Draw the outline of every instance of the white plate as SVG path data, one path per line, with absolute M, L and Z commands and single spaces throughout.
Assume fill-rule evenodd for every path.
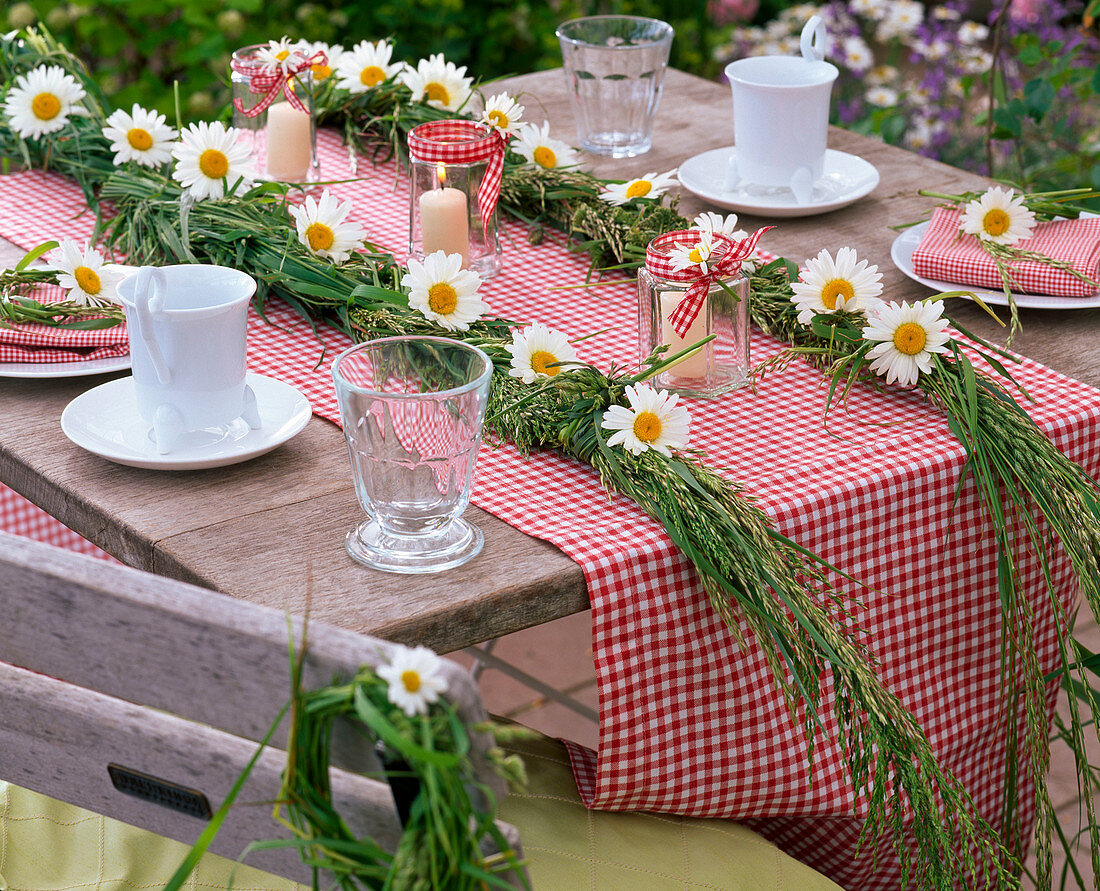
M 927 221 L 902 231 L 891 246 L 891 258 L 900 271 L 912 279 L 938 292 L 961 290 L 970 291 L 986 303 L 1007 306 L 1008 302 L 1002 290 L 994 291 L 956 283 L 924 278 L 915 273 L 912 260 L 913 252 L 919 244 L 928 225 Z M 1023 308 L 1050 309 L 1080 309 L 1100 307 L 1100 292 L 1088 297 L 1075 297 L 1013 293 L 1016 305 Z
M 267 453 L 291 438 L 304 428 L 311 415 L 309 401 L 296 388 L 275 379 L 249 373 L 246 379 L 256 395 L 262 427 L 252 431 L 241 418 L 223 427 L 194 431 L 185 435 L 179 447 L 166 455 L 158 454 L 151 435 L 151 426 L 139 415 L 132 377 L 116 379 L 89 390 L 69 403 L 61 417 L 62 430 L 72 442 L 90 452 L 113 462 L 139 468 L 181 471 L 214 468 L 242 462 Z
M 736 147 L 725 147 L 696 155 L 679 166 L 678 176 L 680 183 L 691 192 L 716 205 L 741 212 L 771 217 L 796 217 L 816 215 L 846 206 L 869 194 L 879 182 L 879 173 L 873 165 L 858 156 L 834 150 L 826 150 L 823 177 L 814 184 L 811 203 L 798 204 L 789 188 L 767 187 L 742 184 L 732 191 L 725 190 L 726 169 L 730 156 L 736 154 Z
M 61 363 L 24 363 L 16 362 L 0 363 L 0 378 L 29 378 L 50 379 L 110 373 L 129 369 L 131 365 L 130 355 L 123 356 Z

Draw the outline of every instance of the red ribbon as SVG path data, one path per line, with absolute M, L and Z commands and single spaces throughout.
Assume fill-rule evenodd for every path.
M 478 122 L 466 120 L 442 120 L 422 123 L 408 133 L 408 147 L 411 160 L 439 163 L 470 163 L 487 162 L 487 168 L 477 193 L 478 206 L 483 222 L 491 219 L 499 198 L 505 152 L 505 141 L 498 128 Z
M 711 258 L 705 273 L 696 265 L 676 269 L 668 252 L 678 247 L 695 247 L 704 235 L 700 230 L 679 230 L 659 236 L 651 241 L 646 251 L 646 268 L 653 276 L 673 282 L 690 284 L 686 292 L 668 318 L 673 328 L 681 338 L 685 337 L 700 311 L 713 283 L 720 278 L 732 278 L 738 274 L 744 261 L 752 256 L 762 235 L 774 226 L 760 228 L 747 238 L 739 241 L 723 233 L 713 233 Z
M 279 65 L 273 69 L 263 64 L 233 60 L 230 65 L 234 71 L 248 78 L 251 92 L 255 94 L 264 94 L 260 101 L 253 107 L 246 110 L 240 98 L 234 98 L 233 102 L 235 109 L 250 118 L 255 117 L 262 113 L 284 92 L 290 106 L 303 113 L 310 113 L 289 85 L 290 81 L 316 65 L 327 65 L 327 56 L 323 51 L 319 51 L 308 59 L 295 51 L 294 54 L 301 60 L 284 71 Z

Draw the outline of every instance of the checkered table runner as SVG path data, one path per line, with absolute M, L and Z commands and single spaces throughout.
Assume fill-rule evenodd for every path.
M 128 341 L 125 325 L 96 330 L 68 329 L 29 323 L 0 328 L 0 363 L 31 363 L 54 364 L 119 357 L 128 354 Z M 44 286 L 34 290 L 33 297 L 40 302 L 49 303 L 64 299 L 64 292 L 57 286 Z
M 593 608 L 593 639 L 601 715 L 599 754 L 572 746 L 581 793 L 591 806 L 611 810 L 641 809 L 748 820 L 794 855 L 851 888 L 895 889 L 901 880 L 898 861 L 883 843 L 875 874 L 868 855 L 853 858 L 863 804 L 852 797 L 838 746 L 818 741 L 811 783 L 806 746 L 773 687 L 758 647 L 740 647 L 711 608 L 689 565 L 658 524 L 627 498 L 607 495 L 591 469 L 547 452 L 525 460 L 509 445 L 482 450 L 473 502 L 527 533 L 552 542 L 583 567 Z M 758 384 L 714 400 L 686 400 L 692 414 L 692 442 L 749 491 L 782 532 L 869 584 L 860 617 L 881 664 L 882 677 L 920 719 L 941 761 L 964 782 L 993 823 L 1003 800 L 1004 721 L 1024 719 L 1004 704 L 995 658 L 1001 632 L 993 546 L 972 485 L 954 497 L 965 454 L 937 410 L 913 393 L 856 388 L 824 429 L 822 415 L 826 392 L 819 373 L 798 362 Z M 631 285 L 554 289 L 583 282 L 587 262 L 554 243 L 530 246 L 523 226 L 502 225 L 506 268 L 482 290 L 494 314 L 518 321 L 539 320 L 572 336 L 606 331 L 578 345 L 581 358 L 602 365 L 637 361 L 636 299 Z M 274 375 L 304 390 L 319 415 L 338 420 L 328 366 L 347 339 L 326 329 L 320 343 L 287 307 L 271 306 L 271 327 L 251 320 L 249 359 L 251 371 Z M 1025 359 L 1015 372 L 1037 401 L 1028 409 L 1057 445 L 1094 475 L 1100 472 L 1100 393 Z M 0 179 L 0 233 L 25 246 L 60 234 L 81 235 L 82 218 L 70 219 L 64 209 L 79 205 L 77 189 L 60 178 L 29 173 Z M 365 168 L 365 179 L 333 188 L 356 202 L 355 213 L 379 245 L 400 253 L 407 237 L 408 189 L 395 167 Z M 1039 592 L 1038 569 L 1027 563 L 1024 576 L 1043 630 L 1039 657 L 1046 668 L 1055 664 L 1052 617 Z M 319 142 L 325 176 L 347 177 L 347 152 L 326 132 Z M 780 345 L 757 332 L 751 341 L 754 363 L 778 352 Z M 1068 566 L 1060 559 L 1054 567 L 1056 582 L 1072 597 Z M 807 245 L 807 254 L 840 247 L 839 242 Z M 1019 780 L 1022 802 L 1031 802 L 1027 776 Z

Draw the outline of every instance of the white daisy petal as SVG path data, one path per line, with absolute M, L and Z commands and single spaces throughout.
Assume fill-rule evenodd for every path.
M 710 231 L 703 231 L 695 244 L 679 244 L 670 252 L 669 259 L 674 269 L 679 270 L 694 268 L 704 274 L 708 273 L 708 265 L 713 249 L 712 237 Z
M 41 65 L 27 73 L 17 76 L 4 101 L 3 110 L 12 129 L 23 139 L 34 138 L 60 130 L 67 124 L 70 115 L 85 113 L 77 104 L 85 97 L 85 90 L 59 66 Z
M 552 377 L 568 369 L 565 363 L 575 363 L 577 359 L 576 352 L 564 334 L 554 331 L 539 323 L 535 323 L 522 331 L 514 333 L 512 345 L 506 346 L 512 357 L 509 375 L 520 378 L 527 384 L 534 383 L 537 379 Z
M 671 449 L 685 449 L 689 442 L 690 415 L 687 409 L 677 405 L 679 397 L 666 391 L 657 391 L 645 384 L 627 386 L 626 394 L 630 409 L 615 404 L 608 408 L 601 423 L 601 428 L 615 431 L 608 439 L 608 446 L 620 445 L 635 455 L 641 455 L 649 448 L 671 458 Z
M 409 305 L 420 312 L 427 318 L 448 330 L 468 331 L 470 324 L 490 310 L 477 294 L 482 279 L 476 272 L 461 269 L 462 257 L 457 254 L 448 255 L 441 250 L 427 256 L 422 263 L 413 258 L 408 260 L 408 271 L 400 284 L 409 290 Z
M 399 63 L 390 63 L 394 46 L 388 41 L 382 40 L 373 43 L 364 40 L 354 46 L 352 50 L 343 52 L 335 63 L 335 70 L 338 78 L 337 86 L 354 94 L 362 93 L 391 79 L 401 71 L 403 66 Z
M 143 166 L 157 167 L 171 160 L 171 152 L 176 143 L 177 131 L 165 123 L 165 116 L 145 109 L 135 103 L 130 114 L 119 108 L 108 117 L 102 132 L 110 143 L 110 149 L 115 152 L 113 161 L 117 166 L 133 161 Z
M 450 111 L 457 111 L 465 104 L 471 93 L 472 78 L 465 77 L 466 66 L 456 67 L 453 63 L 447 62 L 442 54 L 432 54 L 428 60 L 420 59 L 416 68 L 406 65 L 398 74 L 402 83 L 409 87 L 414 102 L 423 101 L 434 107 Z
M 241 195 L 250 188 L 257 175 L 252 165 L 251 153 L 247 147 L 238 141 L 238 130 L 227 128 L 220 122 L 200 122 L 191 125 L 180 133 L 180 141 L 172 151 L 172 155 L 177 161 L 172 176 L 198 200 L 221 199 L 229 190 Z
M 602 200 L 615 205 L 622 205 L 639 198 L 650 200 L 658 198 L 677 183 L 676 175 L 677 168 L 660 174 L 648 173 L 641 177 L 623 183 L 609 184 L 599 196 Z
M 981 196 L 966 205 L 960 223 L 960 228 L 964 233 L 976 235 L 979 239 L 1005 245 L 1012 245 L 1030 238 L 1036 222 L 1034 213 L 1024 205 L 1023 196 L 1014 194 L 1011 190 L 993 186 Z
M 123 277 L 122 273 L 104 267 L 104 259 L 100 253 L 88 245 L 82 247 L 70 239 L 63 239 L 55 253 L 51 255 L 51 261 L 58 274 L 58 283 L 61 288 L 69 292 L 66 298 L 80 305 L 103 305 L 120 303 L 116 288 Z
M 576 151 L 565 143 L 550 136 L 550 124 L 545 120 L 541 128 L 533 124 L 523 124 L 517 129 L 515 138 L 511 144 L 510 149 L 525 158 L 529 164 L 551 169 L 574 166 L 580 163 L 580 159 Z
M 485 105 L 480 121 L 490 126 L 496 127 L 501 133 L 506 138 L 516 133 L 521 123 L 521 117 L 524 111 L 524 106 L 520 106 L 508 93 L 502 93 L 493 96 L 486 100 Z
M 366 232 L 359 224 L 344 222 L 354 206 L 351 201 L 340 202 L 325 189 L 319 201 L 308 195 L 301 206 L 290 206 L 289 211 L 294 219 L 299 241 L 313 254 L 337 264 L 342 263 L 350 258 L 352 251 L 361 248 L 366 237 Z
M 908 387 L 916 383 L 920 373 L 929 373 L 932 369 L 932 353 L 945 353 L 950 336 L 947 332 L 948 320 L 942 317 L 944 307 L 941 301 L 913 303 L 884 303 L 877 308 L 862 331 L 863 339 L 876 344 L 867 354 L 871 370 L 886 377 L 887 384 L 896 383 Z
M 857 260 L 857 253 L 850 246 L 838 249 L 835 260 L 825 248 L 814 258 L 807 260 L 799 281 L 791 283 L 792 299 L 799 311 L 798 322 L 809 325 L 815 315 L 827 314 L 842 310 L 849 312 L 867 312 L 879 304 L 878 295 L 882 293 L 881 276 L 876 266 L 868 266 L 866 261 Z
M 393 657 L 389 665 L 378 667 L 377 675 L 388 684 L 387 698 L 410 717 L 427 714 L 429 705 L 437 701 L 447 689 L 446 679 L 443 675 L 443 661 L 433 652 L 422 645 L 415 648 L 400 647 Z

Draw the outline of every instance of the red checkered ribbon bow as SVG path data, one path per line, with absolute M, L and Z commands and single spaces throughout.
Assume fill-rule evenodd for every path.
M 234 71 L 248 78 L 251 92 L 255 94 L 264 94 L 256 105 L 246 110 L 240 98 L 234 98 L 233 102 L 235 109 L 250 118 L 255 117 L 264 112 L 284 92 L 290 106 L 303 113 L 310 113 L 289 85 L 290 81 L 317 65 L 327 65 L 327 56 L 323 51 L 319 51 L 309 58 L 296 53 L 296 61 L 285 69 L 279 66 L 272 68 L 263 64 L 235 60 L 230 63 Z
M 491 219 L 499 198 L 505 151 L 505 142 L 498 129 L 478 122 L 463 120 L 442 120 L 423 123 L 412 129 L 407 136 L 411 160 L 441 163 L 468 163 L 487 162 L 487 168 L 478 190 L 477 199 L 482 221 Z
M 685 294 L 669 317 L 670 324 L 681 338 L 685 336 L 698 315 L 714 281 L 721 278 L 731 278 L 738 274 L 744 261 L 753 255 L 761 235 L 775 227 L 769 226 L 757 230 L 748 238 L 738 241 L 722 233 L 712 234 L 712 250 L 707 272 L 694 265 L 678 270 L 668 252 L 678 247 L 694 247 L 703 234 L 698 230 L 679 230 L 661 235 L 651 241 L 646 251 L 646 268 L 655 277 L 678 283 L 691 283 Z

